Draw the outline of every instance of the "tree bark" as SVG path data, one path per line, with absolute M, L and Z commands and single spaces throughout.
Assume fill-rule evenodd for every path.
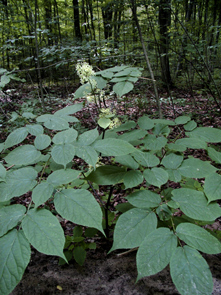
M 134 20 L 135 20 L 138 31 L 139 36 L 142 46 L 144 54 L 148 69 L 149 69 L 150 74 L 153 84 L 154 89 L 155 97 L 157 103 L 159 115 L 159 118 L 162 118 L 162 113 L 158 91 L 155 78 L 150 64 L 148 55 L 146 49 L 142 34 L 138 19 L 136 12 L 136 0 L 131 0 L 132 12 L 134 15 Z

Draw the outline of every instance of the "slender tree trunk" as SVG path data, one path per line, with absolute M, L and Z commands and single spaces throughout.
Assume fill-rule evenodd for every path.
M 73 4 L 74 16 L 74 30 L 76 39 L 79 39 L 77 40 L 82 41 L 82 36 L 80 28 L 80 20 L 79 5 L 78 0 L 73 0 Z
M 35 6 L 34 23 L 34 28 L 35 40 L 36 58 L 37 71 L 39 86 L 40 92 L 40 96 L 39 98 L 44 112 L 46 112 L 45 104 L 44 99 L 43 89 L 42 82 L 40 66 L 39 55 L 38 39 L 37 32 L 37 24 L 38 6 L 38 2 L 39 1 L 35 0 Z
M 134 20 L 135 20 L 138 31 L 138 32 L 142 46 L 144 54 L 148 69 L 149 69 L 150 74 L 153 84 L 155 96 L 155 98 L 157 102 L 158 110 L 159 114 L 159 118 L 162 118 L 162 113 L 158 91 L 155 78 L 153 73 L 152 68 L 150 64 L 148 55 L 146 49 L 142 34 L 138 19 L 136 12 L 136 0 L 131 0 L 132 10 L 133 15 L 134 13 Z
M 169 39 L 168 28 L 170 27 L 171 23 L 171 9 L 170 4 L 171 6 L 171 0 L 160 0 L 159 9 L 159 18 L 160 36 L 159 49 L 161 65 L 162 75 L 162 79 L 165 84 L 169 87 L 172 85 L 172 81 L 170 72 L 169 55 L 168 57 L 169 47 Z

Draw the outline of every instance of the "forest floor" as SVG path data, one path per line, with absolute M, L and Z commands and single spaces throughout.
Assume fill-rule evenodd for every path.
M 111 247 L 111 243 L 101 239 L 97 241 L 97 246 L 96 250 L 89 250 L 84 265 L 80 266 L 74 261 L 67 265 L 60 266 L 58 263 L 58 258 L 44 255 L 32 249 L 31 261 L 28 266 L 25 272 L 22 280 L 10 295 L 51 295 L 55 294 L 70 295 L 108 295 L 112 294 L 117 295 L 156 295 L 179 294 L 174 285 L 171 279 L 168 267 L 156 275 L 142 279 L 136 284 L 137 271 L 136 268 L 136 251 L 118 257 L 119 250 L 107 255 Z M 193 99 L 192 95 L 184 91 L 175 89 L 173 92 L 174 102 L 174 108 L 176 116 L 183 115 L 190 115 L 200 126 L 211 126 L 221 128 L 221 116 L 211 97 L 205 97 L 201 94 L 196 94 Z M 141 94 L 135 92 L 118 105 L 117 113 L 122 116 L 127 114 L 129 119 L 137 120 L 141 116 L 145 114 L 153 118 L 157 118 L 158 114 L 155 101 L 151 98 L 151 94 L 148 88 L 144 96 L 145 89 L 139 89 Z M 213 295 L 221 294 L 221 254 L 217 255 L 204 255 L 210 267 L 213 276 L 214 284 L 214 288 Z M 88 106 L 76 115 L 85 128 L 96 128 L 90 114 L 90 113 L 96 117 L 96 110 L 92 105 L 89 112 Z M 163 118 L 174 120 L 174 112 L 170 101 L 166 92 L 161 91 Z M 63 94 L 64 100 L 56 100 L 53 107 L 50 112 L 54 111 L 65 106 L 66 94 Z M 218 219 L 211 229 L 221 230 L 221 223 Z M 22 96 L 26 100 L 31 97 L 30 91 L 26 91 Z M 8 113 L 4 110 L 7 117 L 11 111 L 16 111 L 16 106 L 13 110 L 13 100 L 11 100 L 11 108 Z M 62 98 L 62 89 L 55 90 L 58 96 L 59 90 Z M 22 98 L 19 98 L 20 104 L 22 104 Z M 206 155 L 197 155 L 202 158 Z M 106 103 L 110 106 L 110 100 Z

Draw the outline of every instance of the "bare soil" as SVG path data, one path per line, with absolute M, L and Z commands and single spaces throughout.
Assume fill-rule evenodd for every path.
M 99 245 L 97 250 L 89 250 L 85 264 L 81 267 L 75 262 L 59 267 L 57 258 L 41 254 L 33 250 L 31 261 L 25 272 L 22 280 L 11 294 L 12 295 L 52 295 L 56 294 L 69 295 L 134 295 L 178 295 L 179 293 L 176 289 L 171 279 L 168 266 L 159 273 L 150 277 L 143 278 L 136 284 L 137 271 L 136 268 L 136 252 L 132 252 L 126 255 L 118 257 L 115 251 L 107 256 L 107 250 Z M 221 295 L 221 254 L 218 255 L 206 255 L 204 256 L 208 263 L 212 273 L 214 282 L 214 286 L 213 295 Z

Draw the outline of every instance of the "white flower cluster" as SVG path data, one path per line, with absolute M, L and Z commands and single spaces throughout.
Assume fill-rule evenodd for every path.
M 80 78 L 80 81 L 82 85 L 86 82 L 90 82 L 93 89 L 96 85 L 96 81 L 94 79 L 90 79 L 92 78 L 90 77 L 95 75 L 95 71 L 94 73 L 92 66 L 85 62 L 81 63 L 78 63 L 76 66 L 77 73 Z
M 100 98 L 101 99 L 104 97 L 105 93 L 105 91 L 98 89 L 96 89 L 95 94 L 91 95 L 93 94 L 90 93 L 86 95 L 86 100 L 87 98 L 88 103 L 97 103 L 97 100 L 98 102 Z
M 121 125 L 121 122 L 117 117 L 113 118 L 116 114 L 116 111 L 115 110 L 111 111 L 110 108 L 101 108 L 100 110 L 101 114 L 100 112 L 99 118 L 105 118 L 109 119 L 112 118 L 114 119 L 110 120 L 109 129 L 112 129 L 117 127 Z
M 117 117 L 113 119 L 110 124 L 109 127 L 111 129 L 119 127 L 121 124 L 121 122 Z

